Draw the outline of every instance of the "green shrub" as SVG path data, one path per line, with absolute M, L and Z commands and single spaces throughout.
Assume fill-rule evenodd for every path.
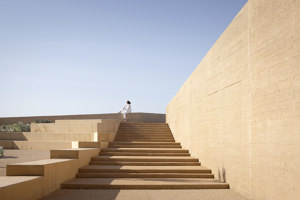
M 51 123 L 51 121 L 47 119 L 37 119 L 39 120 L 35 120 L 34 123 Z
M 18 123 L 3 125 L 0 126 L 0 131 L 11 132 L 30 132 L 31 128 L 30 124 L 28 123 L 18 122 Z

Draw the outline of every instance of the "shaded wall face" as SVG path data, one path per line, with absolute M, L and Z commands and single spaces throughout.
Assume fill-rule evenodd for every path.
M 231 188 L 249 199 L 281 199 L 283 195 L 288 199 L 295 199 L 300 196 L 299 190 L 294 187 L 299 184 L 299 172 L 295 169 L 300 167 L 299 157 L 300 153 L 300 80 L 300 34 L 299 30 L 300 6 L 300 0 L 287 1 L 279 0 L 252 0 L 247 3 L 207 54 L 167 107 L 167 121 L 177 141 L 181 142 L 184 147 L 190 149 L 192 155 L 200 158 L 202 165 L 212 168 L 215 176 L 230 183 Z

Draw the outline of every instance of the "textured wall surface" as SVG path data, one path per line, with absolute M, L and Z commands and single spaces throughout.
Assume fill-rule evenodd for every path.
M 122 114 L 118 113 L 110 113 L 108 114 L 96 114 L 76 115 L 68 115 L 48 116 L 39 116 L 19 117 L 6 117 L 0 118 L 0 124 L 6 124 L 17 123 L 21 121 L 26 123 L 30 123 L 33 121 L 37 120 L 46 119 L 51 120 L 52 123 L 56 120 L 62 120 L 67 119 L 65 120 L 76 119 L 123 119 Z M 147 113 L 131 113 L 127 115 L 127 122 L 142 123 L 142 122 L 147 123 L 165 123 L 165 114 Z
M 283 199 L 296 200 L 300 197 L 300 170 L 300 50 L 300 0 L 250 0 L 235 18 L 210 50 L 167 107 L 167 121 L 177 141 L 190 150 L 192 155 L 199 158 L 202 164 L 212 169 L 217 177 L 230 183 L 232 189 L 250 199 L 275 200 Z

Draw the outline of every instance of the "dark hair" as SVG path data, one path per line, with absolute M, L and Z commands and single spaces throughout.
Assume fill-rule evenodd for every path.
M 131 104 L 131 102 L 129 101 L 127 101 L 127 104 Z

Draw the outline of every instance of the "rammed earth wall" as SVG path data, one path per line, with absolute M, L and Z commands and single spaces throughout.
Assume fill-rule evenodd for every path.
M 299 199 L 300 195 L 300 133 L 300 0 L 251 0 L 243 8 L 220 37 L 169 104 L 167 108 L 167 121 L 177 141 L 181 142 L 184 148 L 190 149 L 192 156 L 200 158 L 202 165 L 212 168 L 216 176 L 230 183 L 230 187 L 235 191 L 250 199 L 265 200 Z

